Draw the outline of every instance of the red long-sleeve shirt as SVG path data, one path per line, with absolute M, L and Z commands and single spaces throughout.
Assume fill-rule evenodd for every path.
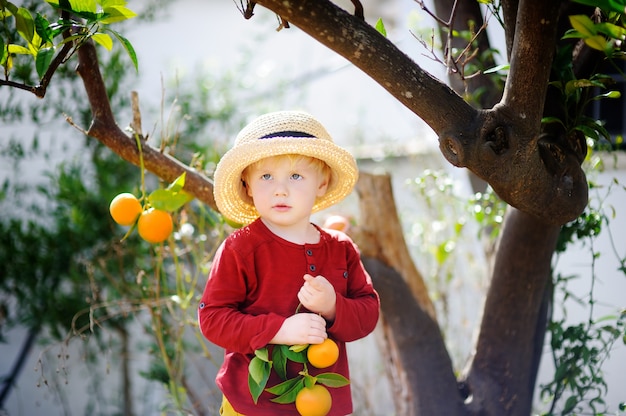
M 264 391 L 255 405 L 248 388 L 248 365 L 256 349 L 266 346 L 278 331 L 285 319 L 294 314 L 299 302 L 297 294 L 304 281 L 304 274 L 321 275 L 330 281 L 337 294 L 335 319 L 327 328 L 328 336 L 337 342 L 340 352 L 337 363 L 328 368 L 318 370 L 308 365 L 309 373 L 313 375 L 324 372 L 334 372 L 350 378 L 345 343 L 365 337 L 375 328 L 379 315 L 379 299 L 363 266 L 356 246 L 344 233 L 320 229 L 320 241 L 315 244 L 295 244 L 273 234 L 259 219 L 236 231 L 225 240 L 217 251 L 199 307 L 199 322 L 202 333 L 209 340 L 225 349 L 224 361 L 215 382 L 237 412 L 252 416 L 296 415 L 295 404 L 276 404 L 269 400 L 275 396 Z M 333 402 L 329 416 L 343 416 L 352 412 L 350 386 L 329 389 Z M 289 362 L 289 378 L 296 376 L 302 369 L 302 364 Z M 266 387 L 274 386 L 281 381 L 273 371 Z

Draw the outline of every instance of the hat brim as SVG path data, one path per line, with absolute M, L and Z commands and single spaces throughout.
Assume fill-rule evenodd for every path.
M 319 198 L 313 206 L 312 212 L 320 211 L 341 201 L 351 192 L 358 178 L 358 171 L 354 157 L 346 150 L 329 141 L 316 138 L 290 137 L 280 137 L 269 140 L 259 140 L 232 148 L 222 157 L 216 168 L 214 175 L 214 193 L 215 201 L 220 212 L 229 220 L 242 224 L 247 224 L 255 220 L 259 215 L 251 200 L 246 194 L 241 177 L 243 170 L 248 166 L 264 158 L 281 155 L 294 154 L 309 156 L 322 160 L 331 168 L 332 177 L 325 195 Z

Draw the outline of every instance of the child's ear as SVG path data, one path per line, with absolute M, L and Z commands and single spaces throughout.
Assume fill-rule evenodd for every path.
M 320 182 L 320 183 L 318 187 L 317 196 L 317 197 L 321 197 L 324 196 L 328 189 L 328 187 L 330 179 L 327 177 Z
M 244 178 L 242 178 L 241 181 L 242 186 L 246 194 L 246 195 L 251 197 L 251 191 L 249 187 L 248 187 L 246 182 Z

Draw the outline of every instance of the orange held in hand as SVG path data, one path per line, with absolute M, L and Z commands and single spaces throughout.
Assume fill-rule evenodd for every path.
M 111 201 L 109 209 L 111 216 L 116 223 L 123 226 L 128 226 L 133 225 L 142 211 L 142 207 L 138 199 L 132 193 L 122 193 L 118 195 Z
M 332 339 L 328 338 L 321 342 L 323 343 L 310 345 L 307 350 L 307 357 L 310 364 L 317 368 L 325 368 L 335 364 L 339 356 L 339 349 L 336 343 Z
M 171 216 L 168 212 L 151 208 L 142 213 L 138 221 L 138 232 L 141 238 L 150 243 L 157 244 L 166 240 L 173 230 L 173 221 Z
M 311 387 L 303 387 L 296 396 L 295 403 L 297 411 L 302 416 L 324 416 L 328 414 L 332 405 L 332 397 L 328 390 L 320 384 L 315 384 Z

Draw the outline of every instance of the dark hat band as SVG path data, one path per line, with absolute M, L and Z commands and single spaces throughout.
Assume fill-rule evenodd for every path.
M 298 137 L 311 138 L 315 138 L 315 136 L 308 133 L 297 131 L 283 131 L 279 132 L 271 133 L 259 138 L 259 140 L 264 139 L 279 137 Z

